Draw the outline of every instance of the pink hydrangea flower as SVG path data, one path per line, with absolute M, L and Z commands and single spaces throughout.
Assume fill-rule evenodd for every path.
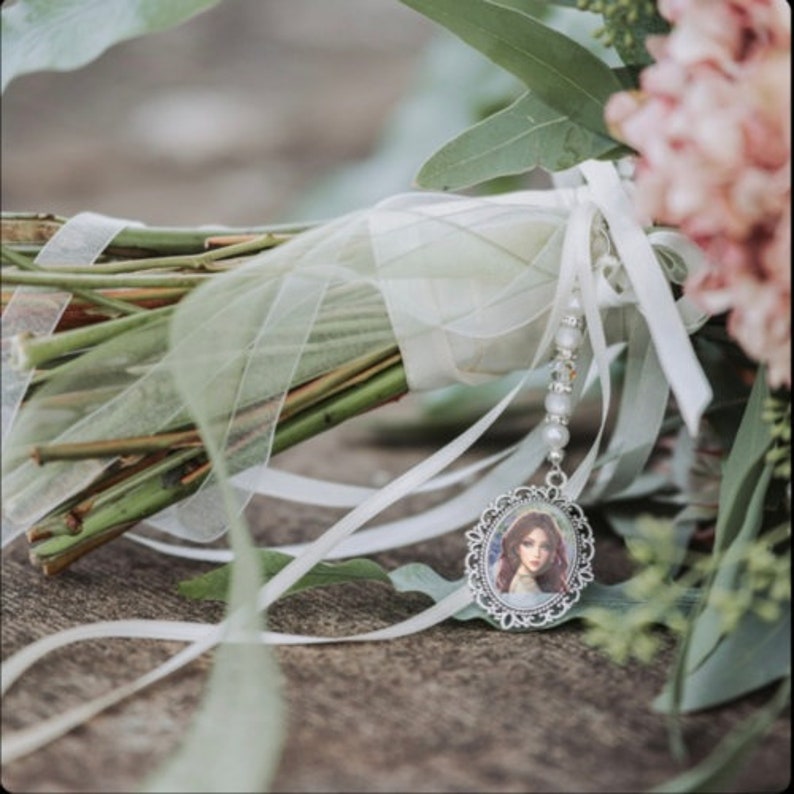
M 647 45 L 656 62 L 642 72 L 639 91 L 615 94 L 607 106 L 606 117 L 611 130 L 639 153 L 635 175 L 638 213 L 659 223 L 677 226 L 703 248 L 710 265 L 687 282 L 687 293 L 709 312 L 729 312 L 728 330 L 751 357 L 767 364 L 771 386 L 791 386 L 790 341 L 791 246 L 790 7 L 782 0 L 659 0 L 659 10 L 673 25 L 670 35 L 649 37 Z

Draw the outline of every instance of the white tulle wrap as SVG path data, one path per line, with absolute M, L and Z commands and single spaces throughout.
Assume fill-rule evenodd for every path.
M 665 378 L 658 384 L 665 394 L 669 383 L 691 433 L 711 395 L 686 334 L 702 320 L 683 300 L 676 304 L 649 237 L 633 218 L 627 191 L 611 164 L 587 163 L 581 169 L 589 182 L 579 187 L 511 193 L 489 198 L 417 193 L 398 196 L 312 231 L 195 292 L 176 313 L 170 351 L 148 342 L 143 357 L 118 349 L 118 377 L 97 403 L 59 414 L 32 406 L 18 418 L 19 445 L 45 437 L 52 441 L 86 440 L 147 434 L 171 427 L 185 420 L 185 406 L 200 415 L 232 417 L 255 397 L 272 396 L 272 412 L 263 419 L 260 443 L 249 454 L 250 465 L 266 463 L 281 400 L 296 376 L 307 379 L 368 350 L 398 342 L 411 389 L 425 390 L 456 383 L 475 384 L 516 371 L 527 372 L 544 363 L 563 302 L 576 283 L 581 293 L 600 379 L 607 384 L 606 346 L 629 342 L 632 335 L 647 334 Z M 110 460 L 37 466 L 23 461 L 6 479 L 5 519 L 13 537 L 93 480 Z M 227 516 L 208 484 L 199 494 L 153 520 L 159 528 L 199 541 L 214 538 L 224 530 Z M 107 358 L 94 362 L 90 355 L 65 388 L 106 378 Z M 696 253 L 675 232 L 655 232 L 667 250 L 687 254 L 689 268 L 697 265 Z M 608 267 L 601 265 L 605 245 L 614 251 Z M 219 443 L 230 447 L 235 439 L 227 434 Z M 532 472 L 519 471 L 519 482 Z
M 588 334 L 580 361 L 587 376 L 576 380 L 574 402 L 593 381 L 600 385 L 601 425 L 567 486 L 569 496 L 584 502 L 627 489 L 650 455 L 672 392 L 689 431 L 693 434 L 712 394 L 687 336 L 706 319 L 683 299 L 676 301 L 655 244 L 683 268 L 676 281 L 700 265 L 699 252 L 672 230 L 646 230 L 635 218 L 628 190 L 612 164 L 589 162 L 579 167 L 577 186 L 480 198 L 421 193 L 401 195 L 308 232 L 195 291 L 182 302 L 171 323 L 168 349 L 152 341 L 145 356 L 129 359 L 122 346 L 116 351 L 119 374 L 97 403 L 79 413 L 18 415 L 19 444 L 42 436 L 41 420 L 49 440 L 112 438 L 162 430 L 194 417 L 220 469 L 195 496 L 149 520 L 156 527 L 198 542 L 219 536 L 254 492 L 353 508 L 313 543 L 286 546 L 297 558 L 266 584 L 257 596 L 257 608 L 266 608 L 321 559 L 367 553 L 411 543 L 467 526 L 499 492 L 527 481 L 546 455 L 538 428 L 508 450 L 458 474 L 442 475 L 493 423 L 528 382 L 542 383 L 554 333 L 572 289 L 580 291 Z M 354 356 L 397 342 L 411 389 L 426 390 L 457 383 L 475 384 L 519 371 L 522 379 L 488 412 L 453 441 L 381 489 L 311 481 L 274 470 L 268 464 L 273 432 L 289 384 L 326 371 Z M 39 656 L 57 646 L 89 636 L 157 636 L 192 642 L 179 656 L 128 687 L 16 739 L 7 752 L 23 755 L 222 641 L 225 627 L 133 621 L 54 637 L 13 657 L 5 668 L 5 687 Z M 87 484 L 111 461 L 53 464 L 40 468 L 22 460 L 5 480 L 9 540 Z M 362 526 L 408 493 L 454 482 L 469 482 L 456 496 L 427 512 L 361 530 Z M 262 419 L 256 448 L 228 470 L 221 461 L 236 442 L 232 420 L 246 404 L 270 396 L 272 408 Z M 386 639 L 419 630 L 454 614 L 471 600 L 464 587 L 426 612 L 377 633 L 333 640 Z M 610 363 L 625 351 L 625 368 L 615 427 L 606 450 L 600 449 L 611 397 Z M 139 540 L 166 552 L 219 560 L 234 556 L 231 550 L 176 549 L 140 536 Z M 103 362 L 88 356 L 78 378 L 104 378 Z M 330 638 L 263 635 L 264 642 L 324 642 Z M 218 498 L 218 488 L 227 495 L 227 475 L 234 485 L 234 500 Z

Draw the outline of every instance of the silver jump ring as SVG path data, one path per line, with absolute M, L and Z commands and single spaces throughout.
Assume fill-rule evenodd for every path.
M 547 472 L 545 479 L 545 484 L 551 488 L 562 489 L 568 483 L 568 477 L 562 469 L 558 468 L 553 468 Z

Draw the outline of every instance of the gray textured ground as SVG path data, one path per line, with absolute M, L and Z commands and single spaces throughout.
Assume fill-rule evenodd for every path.
M 278 649 L 289 708 L 288 738 L 275 783 L 276 791 L 635 792 L 662 782 L 680 769 L 669 754 L 665 719 L 650 710 L 650 701 L 663 684 L 670 659 L 664 652 L 653 665 L 618 667 L 584 644 L 576 623 L 549 632 L 515 635 L 498 632 L 479 622 L 448 622 L 421 634 L 384 643 Z M 165 558 L 120 539 L 82 561 L 61 577 L 46 581 L 27 564 L 23 548 L 16 548 L 4 562 L 4 654 L 49 632 L 87 620 L 139 617 L 216 620 L 220 610 L 186 601 L 175 595 L 175 584 L 206 566 Z M 2 780 L 11 791 L 131 791 L 144 773 L 169 754 L 192 714 L 206 677 L 209 659 L 203 659 L 33 756 L 10 764 Z M 177 648 L 174 644 L 123 640 L 111 642 L 88 642 L 57 653 L 11 691 L 4 704 L 5 725 L 14 728 L 141 673 Z M 274 630 L 339 635 L 382 627 L 419 611 L 430 602 L 420 594 L 397 594 L 383 584 L 348 585 L 294 596 L 273 608 L 269 623 Z M 281 456 L 280 465 L 309 474 L 344 475 L 353 482 L 370 483 L 374 475 L 393 474 L 428 453 L 428 449 L 381 447 L 357 423 Z M 782 718 L 733 791 L 772 791 L 784 788 L 789 775 L 789 723 Z M 328 524 L 334 513 L 274 501 L 260 507 L 255 521 L 258 538 L 275 541 L 287 535 L 309 537 Z M 461 575 L 464 540 L 458 535 L 378 556 L 387 567 L 414 560 L 427 562 L 449 577 Z M 756 696 L 727 708 L 686 719 L 686 735 L 695 759 L 761 701 Z M 600 533 L 596 573 L 608 582 L 626 574 L 625 562 L 613 539 Z

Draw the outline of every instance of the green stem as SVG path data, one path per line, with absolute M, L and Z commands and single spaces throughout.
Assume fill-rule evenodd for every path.
M 200 437 L 194 428 L 182 431 L 177 431 L 145 436 L 87 442 L 62 443 L 34 446 L 31 456 L 40 465 L 56 461 L 79 460 L 98 458 L 110 458 L 120 456 L 135 456 L 190 447 L 204 447 Z
M 201 274 L 151 274 L 147 275 L 131 274 L 74 274 L 48 271 L 42 272 L 7 271 L 2 274 L 3 281 L 11 284 L 55 288 L 77 293 L 79 290 L 87 288 L 92 289 L 99 288 L 114 289 L 126 287 L 132 288 L 155 287 L 194 287 L 213 276 Z M 134 307 L 135 312 L 140 311 L 140 307 Z
M 117 536 L 136 523 L 195 492 L 207 476 L 185 476 L 184 465 L 193 466 L 203 458 L 203 451 L 198 448 L 173 453 L 151 469 L 147 469 L 95 497 L 90 510 L 80 517 L 82 525 L 78 534 L 58 535 L 33 546 L 30 558 L 48 574 L 56 573 L 93 548 Z M 407 386 L 403 365 L 398 361 L 360 384 L 344 390 L 285 421 L 277 426 L 271 452 L 275 454 L 361 413 L 405 394 Z M 74 524 L 68 515 L 61 515 L 65 528 Z M 52 527 L 52 518 L 44 520 Z M 35 526 L 30 532 L 35 535 Z
M 408 389 L 404 368 L 401 361 L 375 376 L 364 385 L 344 392 L 304 414 L 287 421 L 277 429 L 273 445 L 273 454 L 280 452 L 337 425 L 346 420 L 404 395 Z
M 139 436 L 80 442 L 37 444 L 31 450 L 30 455 L 38 464 L 60 461 L 148 454 L 179 448 L 201 446 L 201 439 L 194 425 L 183 430 Z M 383 350 L 363 356 L 290 390 L 279 414 L 281 423 L 330 397 L 364 382 L 400 361 L 397 347 L 390 347 Z M 275 404 L 271 399 L 261 403 L 250 405 L 236 414 L 233 424 L 235 436 L 239 437 L 259 429 L 275 411 Z M 51 405 L 63 405 L 62 398 L 83 394 L 93 397 L 94 391 L 58 396 L 60 401 Z
M 139 307 L 127 302 L 99 294 L 89 289 L 71 289 L 70 291 L 88 301 L 103 308 L 108 309 L 115 314 L 136 314 L 144 310 Z M 0 246 L 0 251 L 3 257 L 7 259 L 29 274 L 40 273 L 44 271 L 41 266 L 5 246 Z M 12 278 L 10 283 L 14 283 Z
M 287 419 L 328 398 L 366 382 L 401 361 L 397 347 L 390 347 L 360 357 L 355 360 L 290 391 L 280 415 Z
M 121 232 L 112 242 L 112 247 L 122 249 L 152 250 L 164 255 L 187 253 L 204 250 L 207 238 L 240 235 L 296 235 L 316 226 L 319 222 L 304 222 L 306 223 L 274 224 L 247 228 L 233 227 L 207 227 L 200 229 L 191 229 L 168 227 L 145 227 L 141 228 L 129 227 Z
M 17 347 L 18 365 L 24 369 L 35 368 L 66 355 L 94 346 L 130 329 L 143 325 L 159 317 L 164 317 L 173 312 L 173 306 L 167 306 L 138 313 L 51 335 L 47 337 L 34 337 L 21 339 Z
M 322 221 L 286 224 L 273 224 L 251 227 L 231 227 L 217 226 L 196 228 L 166 227 L 128 227 L 119 233 L 104 252 L 109 256 L 145 256 L 190 254 L 206 250 L 206 240 L 211 237 L 243 235 L 296 235 L 317 225 Z M 68 220 L 64 217 L 38 213 L 2 213 L 2 240 L 18 250 L 25 250 L 35 253 Z
M 90 265 L 70 266 L 58 266 L 57 272 L 65 271 L 70 273 L 93 274 L 113 274 L 137 272 L 152 269 L 190 269 L 194 270 L 211 269 L 215 263 L 257 253 L 275 247 L 289 238 L 284 235 L 267 234 L 244 242 L 227 245 L 198 254 L 189 254 L 132 259 Z M 45 268 L 45 272 L 54 272 L 56 268 Z
M 187 497 L 197 490 L 198 481 L 184 485 L 179 476 L 169 478 L 158 473 L 132 483 L 124 483 L 126 487 L 113 489 L 113 499 L 106 497 L 82 517 L 79 535 L 63 534 L 52 537 L 32 547 L 30 554 L 31 561 L 41 566 L 46 574 L 51 575 L 59 572 L 87 552 L 116 537 L 138 522 Z M 171 467 L 169 471 L 177 473 L 184 460 L 175 465 L 170 459 Z M 192 455 L 197 455 L 198 451 L 191 450 Z
M 34 262 L 28 257 L 4 245 L 0 245 L 0 253 L 5 261 L 6 260 L 24 270 L 35 270 L 39 269 Z

